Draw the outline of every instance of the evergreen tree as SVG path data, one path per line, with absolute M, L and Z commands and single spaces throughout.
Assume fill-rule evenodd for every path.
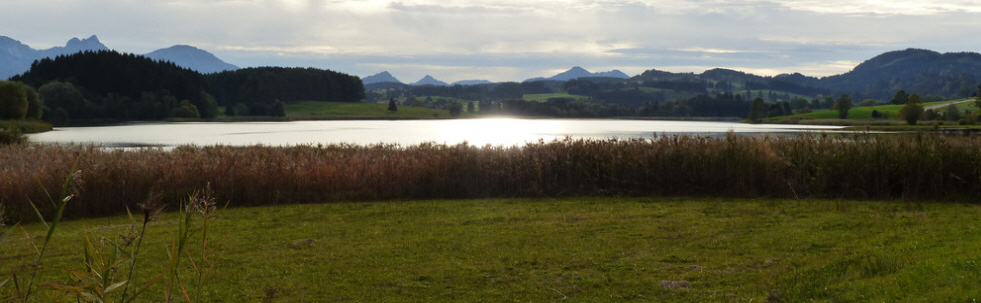
M 394 98 L 391 98 L 388 104 L 388 110 L 393 113 L 397 112 L 397 106 L 396 102 Z

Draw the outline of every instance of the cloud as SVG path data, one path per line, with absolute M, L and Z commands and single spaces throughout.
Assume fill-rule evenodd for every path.
M 981 2 L 964 0 L 937 2 L 918 1 L 844 0 L 547 0 L 404 0 L 400 1 L 358 0 L 39 0 L 28 1 L 0 0 L 5 9 L 0 11 L 0 33 L 40 48 L 61 45 L 70 38 L 96 34 L 110 47 L 126 52 L 143 53 L 177 44 L 194 45 L 213 52 L 225 60 L 241 66 L 273 65 L 322 67 L 358 75 L 369 75 L 388 69 L 401 78 L 419 78 L 427 73 L 449 82 L 464 79 L 518 80 L 542 76 L 577 65 L 596 71 L 619 68 L 633 75 L 647 69 L 694 71 L 718 67 L 750 70 L 766 74 L 799 71 L 820 76 L 845 72 L 851 69 L 840 62 L 859 62 L 886 51 L 915 47 L 947 51 L 981 50 L 981 42 L 976 42 L 976 29 L 981 26 Z

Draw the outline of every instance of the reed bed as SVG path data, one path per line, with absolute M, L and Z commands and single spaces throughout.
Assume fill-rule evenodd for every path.
M 805 135 L 794 137 L 748 137 L 731 134 L 724 137 L 661 136 L 652 140 L 561 140 L 508 147 L 429 144 L 410 146 L 388 145 L 344 145 L 277 147 L 183 146 L 172 149 L 109 150 L 91 146 L 23 144 L 0 147 L 0 199 L 14 221 L 29 221 L 37 217 L 27 201 L 45 201 L 41 185 L 52 190 L 61 184 L 74 162 L 81 172 L 81 194 L 67 206 L 66 217 L 74 218 L 110 215 L 134 209 L 152 193 L 172 202 L 209 185 L 219 201 L 235 206 L 348 201 L 583 196 L 678 196 L 791 198 L 963 200 L 981 198 L 981 139 L 974 137 L 950 137 L 926 134 L 905 136 Z M 40 204 L 42 213 L 53 211 Z

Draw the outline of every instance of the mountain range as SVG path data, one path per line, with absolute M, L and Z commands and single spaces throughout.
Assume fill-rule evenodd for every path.
M 67 55 L 85 51 L 102 51 L 111 50 L 99 40 L 97 36 L 93 35 L 86 39 L 73 38 L 68 41 L 65 46 L 40 50 L 34 49 L 17 40 L 4 36 L 0 36 L 0 79 L 6 79 L 25 72 L 30 69 L 32 62 L 45 58 L 54 58 L 61 55 Z M 157 50 L 144 55 L 153 59 L 173 62 L 179 66 L 191 69 L 203 73 L 210 73 L 239 68 L 225 62 L 208 52 L 194 47 L 183 45 L 178 45 L 169 48 Z
M 607 78 L 628 79 L 631 77 L 618 70 L 614 70 L 606 72 L 598 72 L 596 73 L 590 72 L 579 66 L 575 66 L 567 71 L 558 74 L 548 78 L 540 78 L 542 77 L 528 79 L 522 82 L 547 81 L 566 81 L 584 78 Z
M 523 82 L 546 81 L 567 81 L 582 78 L 604 78 L 627 79 L 632 78 L 619 70 L 593 73 L 578 66 L 575 66 L 569 70 L 547 78 L 541 77 L 528 79 Z M 427 85 L 441 86 L 458 85 L 475 85 L 491 84 L 495 83 L 487 80 L 465 80 L 454 82 L 451 84 L 438 80 L 429 75 L 427 75 L 419 81 L 409 84 L 414 86 Z M 374 75 L 362 78 L 362 82 L 367 85 L 386 83 L 405 84 L 392 76 L 389 72 L 385 71 Z
M 636 82 L 695 82 L 706 81 L 732 83 L 749 83 L 755 89 L 770 89 L 793 92 L 804 95 L 848 93 L 854 99 L 872 98 L 882 100 L 889 100 L 897 90 L 904 90 L 909 93 L 916 93 L 922 96 L 933 95 L 943 97 L 967 97 L 976 92 L 981 78 L 981 54 L 970 52 L 944 53 L 920 49 L 908 49 L 883 53 L 863 62 L 848 72 L 842 74 L 817 78 L 796 73 L 773 76 L 759 76 L 738 71 L 720 68 L 709 70 L 699 74 L 691 73 L 674 73 L 652 69 L 632 78 Z
M 678 82 L 734 83 L 749 84 L 730 86 L 756 90 L 763 89 L 787 91 L 802 95 L 848 93 L 855 99 L 864 98 L 889 99 L 896 91 L 901 90 L 922 95 L 933 95 L 945 97 L 966 97 L 976 92 L 981 75 L 981 54 L 972 52 L 941 53 L 922 49 L 907 49 L 883 53 L 863 62 L 850 71 L 839 75 L 817 78 L 796 73 L 773 76 L 759 76 L 729 69 L 718 68 L 699 73 L 674 73 L 652 69 L 631 77 L 618 70 L 594 73 L 578 66 L 550 77 L 533 78 L 524 81 L 565 81 L 586 78 L 622 79 L 636 83 L 653 82 Z M 27 71 L 35 60 L 86 51 L 101 51 L 110 49 L 94 35 L 84 39 L 72 38 L 63 46 L 46 49 L 35 49 L 10 37 L 0 36 L 0 79 L 6 79 Z M 165 60 L 202 73 L 208 73 L 238 69 L 208 52 L 189 45 L 178 45 L 150 52 L 144 56 L 157 60 Z M 386 71 L 361 80 L 368 89 L 379 87 L 394 87 L 405 84 Z M 409 85 L 474 85 L 493 84 L 486 80 L 466 80 L 448 84 L 429 75 Z

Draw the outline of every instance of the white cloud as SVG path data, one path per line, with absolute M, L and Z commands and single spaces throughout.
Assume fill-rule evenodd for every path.
M 633 75 L 647 69 L 690 71 L 685 68 L 731 68 L 770 74 L 796 71 L 825 75 L 847 71 L 838 61 L 859 62 L 886 51 L 915 47 L 949 51 L 981 51 L 981 41 L 976 42 L 976 29 L 981 27 L 981 1 L 955 0 L 940 3 L 924 1 L 846 0 L 485 0 L 356 0 L 32 0 L 0 0 L 0 33 L 39 48 L 61 45 L 70 38 L 97 34 L 109 47 L 128 52 L 143 53 L 176 44 L 189 44 L 204 48 L 237 65 L 310 65 L 366 76 L 387 68 L 404 70 L 407 75 L 422 77 L 430 69 L 444 73 L 436 77 L 448 81 L 464 79 L 518 80 L 540 76 L 578 65 L 600 72 L 618 67 Z

